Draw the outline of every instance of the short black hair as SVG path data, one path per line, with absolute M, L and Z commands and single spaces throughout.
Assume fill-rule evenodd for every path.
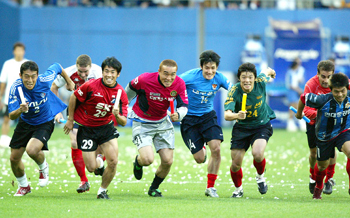
M 238 69 L 238 71 L 237 76 L 239 81 L 240 79 L 240 75 L 244 72 L 251 72 L 253 73 L 255 78 L 257 77 L 257 74 L 255 65 L 251 63 L 247 62 L 248 63 L 243 63 Z
M 334 73 L 330 79 L 330 84 L 329 86 L 331 90 L 334 88 L 338 88 L 347 87 L 345 88 L 349 89 L 349 80 L 347 76 L 343 73 L 336 73 L 335 75 Z
M 220 60 L 221 57 L 218 54 L 211 50 L 207 50 L 207 51 L 202 52 L 199 58 L 200 60 L 200 66 L 202 67 L 206 64 L 211 62 L 215 62 L 217 67 L 219 66 Z
M 328 71 L 333 71 L 334 74 L 335 67 L 334 62 L 333 62 L 330 60 L 322 60 L 324 61 L 320 61 L 317 66 L 317 72 L 319 75 L 320 71 L 325 71 L 330 72 Z
M 16 42 L 13 46 L 13 51 L 18 47 L 22 47 L 25 51 L 25 45 L 24 44 L 20 42 Z
M 20 68 L 20 74 L 23 75 L 23 72 L 29 69 L 29 70 L 34 71 L 36 71 L 38 75 L 39 71 L 39 69 L 37 64 L 33 61 L 27 61 L 23 63 Z
M 107 66 L 116 69 L 118 74 L 121 72 L 122 68 L 122 64 L 114 57 L 107 57 L 103 62 L 101 66 L 102 70 L 103 71 Z

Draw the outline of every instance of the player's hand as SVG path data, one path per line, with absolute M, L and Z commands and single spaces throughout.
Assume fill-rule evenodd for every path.
M 300 120 L 301 119 L 303 118 L 303 113 L 297 112 L 295 115 L 296 118 Z
M 67 136 L 70 132 L 71 131 L 73 130 L 74 123 L 73 125 L 73 120 L 68 119 L 64 127 L 64 132 Z
M 238 120 L 242 120 L 246 119 L 246 115 L 247 111 L 239 111 L 238 114 Z
M 115 117 L 119 116 L 119 108 L 114 108 L 113 106 L 112 112 Z
M 29 109 L 28 103 L 24 103 L 26 104 L 20 104 L 20 108 L 19 108 L 22 113 L 27 113 Z
M 170 114 L 170 119 L 171 117 L 172 122 L 175 122 L 179 120 L 179 116 L 177 112 L 176 112 L 172 114 Z
M 273 71 L 273 69 L 268 67 L 267 71 L 268 69 L 268 74 L 266 75 L 268 75 L 272 78 L 274 79 L 276 77 L 276 73 L 274 69 Z
M 56 118 L 54 118 L 57 123 L 61 124 L 63 122 L 59 121 L 64 118 L 63 117 L 62 113 L 58 113 L 55 117 Z
M 70 91 L 74 91 L 75 85 L 75 84 L 71 79 L 66 85 L 67 90 Z

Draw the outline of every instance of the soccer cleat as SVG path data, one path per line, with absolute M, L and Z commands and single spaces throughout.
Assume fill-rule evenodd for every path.
M 41 187 L 45 187 L 48 183 L 49 179 L 49 167 L 47 163 L 46 166 L 44 169 L 40 170 L 39 171 L 39 184 Z
M 324 187 L 323 192 L 325 194 L 331 194 L 332 192 L 332 188 L 335 184 L 335 180 L 334 182 L 333 178 L 329 178 L 331 179 L 328 179 L 327 183 L 324 183 Z
M 152 197 L 163 197 L 159 189 L 152 189 L 150 188 L 148 192 L 148 195 Z
M 75 190 L 79 193 L 82 193 L 88 191 L 89 191 L 90 187 L 90 186 L 89 182 L 83 181 L 82 181 L 79 186 L 77 190 Z
M 26 187 L 20 187 L 20 185 L 17 191 L 14 195 L 15 196 L 23 196 L 29 193 L 31 193 L 31 189 L 29 185 Z
M 104 165 L 102 168 L 98 168 L 94 170 L 94 174 L 97 176 L 100 175 L 98 176 L 102 176 L 104 172 L 105 168 Z M 101 158 L 103 161 L 103 157 L 102 154 L 98 154 L 97 157 Z
M 137 166 L 136 163 L 138 155 L 137 155 L 135 159 L 135 162 L 133 164 L 134 167 L 133 168 L 134 175 L 137 180 L 141 180 L 143 175 L 143 170 L 142 166 L 140 167 Z
M 97 199 L 104 199 L 109 200 L 110 199 L 107 193 L 109 191 L 105 190 L 107 191 L 104 191 L 97 195 Z
M 209 197 L 212 197 L 217 198 L 220 196 L 217 194 L 217 190 L 213 187 L 209 188 L 208 187 L 205 191 L 205 195 Z
M 243 190 L 242 186 L 238 187 L 237 187 L 235 191 L 233 193 L 231 197 L 232 198 L 239 198 L 243 197 Z
M 315 180 L 312 179 L 310 175 L 309 189 L 310 193 L 313 194 L 314 192 L 314 191 L 316 184 Z
M 256 179 L 258 187 L 259 192 L 262 194 L 266 194 L 268 189 L 268 187 L 266 183 L 265 176 L 264 178 L 264 173 L 260 175 L 258 174 L 257 173 Z
M 313 195 L 313 199 L 322 199 L 321 195 L 322 193 L 322 189 L 320 189 L 316 187 L 315 188 Z

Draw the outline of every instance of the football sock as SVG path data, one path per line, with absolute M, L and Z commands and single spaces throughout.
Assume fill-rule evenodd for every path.
M 329 165 L 326 170 L 327 170 L 326 173 L 326 177 L 325 182 L 326 184 L 331 177 L 332 179 L 335 172 L 335 165 L 337 164 L 332 164 L 334 165 Z
M 261 175 L 264 173 L 266 164 L 266 160 L 264 157 L 263 161 L 262 161 L 259 163 L 254 160 L 253 163 L 256 169 L 258 174 Z
M 161 178 L 156 175 L 155 176 L 155 177 L 150 187 L 150 189 L 158 189 L 160 184 L 163 182 L 164 178 Z
M 16 178 L 18 182 L 20 187 L 28 187 L 29 184 L 28 183 L 27 178 L 25 173 L 22 177 L 16 177 Z
M 208 179 L 207 184 L 207 188 L 215 187 L 214 186 L 215 182 L 217 178 L 217 175 L 213 174 L 209 174 L 207 175 Z
M 84 182 L 82 181 L 88 182 L 88 180 L 86 176 L 85 169 L 85 164 L 83 159 L 82 152 L 80 149 L 77 149 L 71 148 L 71 154 L 73 162 L 73 163 L 78 174 L 82 182 Z
M 315 169 L 314 171 L 315 167 L 314 165 L 314 168 L 311 168 L 310 166 L 310 175 L 312 180 L 316 180 Z
M 320 171 L 319 170 L 317 165 L 316 163 L 314 170 L 316 177 L 316 187 L 319 189 L 323 189 L 323 181 L 326 174 L 326 170 Z
M 98 194 L 97 195 L 101 194 L 102 192 L 108 190 L 106 189 L 105 189 L 101 187 L 100 187 L 98 191 Z
M 43 170 L 47 165 L 46 158 L 45 158 L 43 163 L 42 164 L 38 164 L 40 170 Z
M 243 175 L 242 168 L 240 168 L 237 172 L 233 172 L 231 168 L 230 167 L 230 172 L 232 180 L 235 185 L 235 187 L 240 187 L 242 185 L 242 181 Z
M 348 174 L 349 178 L 349 184 L 350 182 L 350 160 L 348 157 L 347 161 L 346 170 Z M 349 186 L 350 188 L 350 183 Z

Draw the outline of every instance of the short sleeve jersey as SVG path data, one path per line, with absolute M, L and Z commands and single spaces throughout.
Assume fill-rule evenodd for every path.
M 253 127 L 254 126 L 264 125 L 272 119 L 277 118 L 274 112 L 269 106 L 266 102 L 266 83 L 269 78 L 264 74 L 260 74 L 254 83 L 254 89 L 249 93 L 247 93 L 246 110 L 247 112 L 246 119 L 242 120 L 237 120 L 239 125 L 249 126 Z M 232 87 L 229 91 L 225 104 L 225 110 L 231 110 L 235 113 L 238 113 L 241 109 L 242 105 L 242 101 L 243 91 L 240 82 Z
M 112 112 L 116 98 L 118 90 L 121 89 L 122 93 L 119 104 L 120 115 L 127 117 L 128 99 L 126 93 L 122 86 L 117 83 L 114 87 L 109 87 L 104 84 L 102 78 L 90 80 L 73 92 L 77 99 L 80 103 L 77 107 L 74 114 L 74 121 L 81 125 L 89 127 L 96 127 L 108 124 L 112 121 L 112 116 L 114 116 Z
M 10 91 L 8 109 L 9 107 L 9 113 L 16 110 L 20 107 L 21 101 L 20 96 L 18 91 L 18 87 L 22 87 L 23 93 L 27 103 L 29 104 L 29 111 L 26 113 L 22 113 L 20 117 L 22 120 L 31 125 L 39 125 L 54 119 L 55 115 L 63 111 L 67 107 L 50 89 L 52 83 L 56 77 L 56 75 L 61 73 L 62 69 L 59 64 L 55 63 L 49 67 L 45 73 L 39 75 L 37 79 L 36 84 L 32 90 L 27 90 L 23 84 L 22 79 L 17 79 L 13 84 Z
M 187 107 L 188 103 L 188 98 L 186 93 L 186 89 L 185 82 L 179 77 L 177 75 L 174 81 L 170 87 L 165 87 L 161 82 L 159 78 L 159 72 L 153 73 L 145 73 L 140 75 L 130 82 L 129 87 L 137 93 L 137 97 L 136 102 L 133 107 L 133 111 L 134 111 L 136 115 L 143 119 L 154 121 L 160 120 L 167 116 L 167 110 L 170 104 L 169 99 L 176 100 L 177 108 L 182 107 Z
M 187 115 L 201 116 L 208 113 L 213 110 L 214 97 L 221 87 L 227 90 L 232 87 L 232 83 L 220 72 L 216 72 L 214 78 L 210 80 L 205 79 L 202 74 L 203 73 L 202 69 L 198 68 L 186 72 L 178 76 L 183 79 L 186 85 L 186 88 L 189 100 L 188 112 Z

